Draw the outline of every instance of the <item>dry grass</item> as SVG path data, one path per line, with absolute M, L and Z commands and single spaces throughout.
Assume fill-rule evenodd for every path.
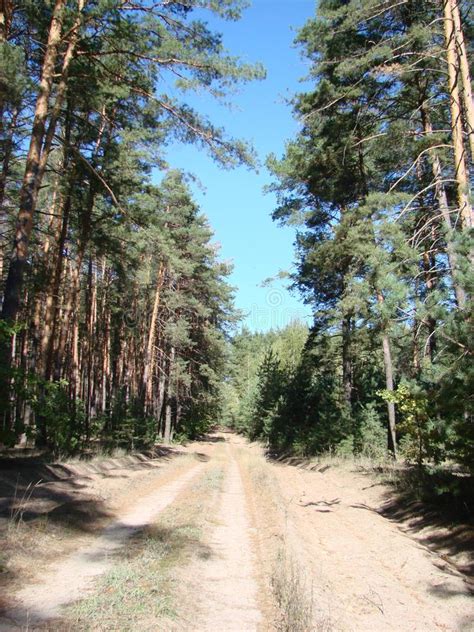
M 37 569 L 36 561 L 44 565 L 56 558 L 58 554 L 63 552 L 66 542 L 72 542 L 74 531 L 64 525 L 56 524 L 48 520 L 47 514 L 40 516 L 33 520 L 26 520 L 25 515 L 28 511 L 31 499 L 42 480 L 30 484 L 21 493 L 16 485 L 11 505 L 10 516 L 1 520 L 0 529 L 0 585 L 2 591 L 13 590 L 21 583 L 32 577 Z
M 177 571 L 197 558 L 209 557 L 210 552 L 204 541 L 205 528 L 213 512 L 216 499 L 219 495 L 223 478 L 222 467 L 216 466 L 207 470 L 200 479 L 171 506 L 163 512 L 156 523 L 132 539 L 113 568 L 100 580 L 94 594 L 71 607 L 66 618 L 57 629 L 114 631 L 129 632 L 137 630 L 144 631 L 175 630 L 182 619 L 188 597 L 182 583 L 177 580 Z
M 258 548 L 262 568 L 260 580 L 264 590 L 271 595 L 272 602 L 268 613 L 273 622 L 272 629 L 281 632 L 330 632 L 334 629 L 330 617 L 318 607 L 313 594 L 313 587 L 305 575 L 303 565 L 296 559 L 296 545 L 293 541 L 289 508 L 283 497 L 275 476 L 272 471 L 272 467 L 256 448 L 252 450 L 241 450 L 239 459 L 242 464 L 251 500 L 253 517 L 259 534 Z
M 0 591 L 5 597 L 29 581 L 33 580 L 38 570 L 47 566 L 47 565 L 78 546 L 78 537 L 76 532 L 69 527 L 51 522 L 46 515 L 31 521 L 18 520 L 14 521 L 5 520 L 0 531 Z M 85 542 L 85 538 L 80 540 Z
M 300 567 L 294 560 L 288 556 L 287 548 L 282 548 L 278 553 L 271 580 L 271 584 L 274 596 L 278 605 L 280 616 L 276 622 L 276 627 L 279 632 L 309 632 L 314 630 L 313 620 L 314 616 L 314 600 L 311 586 L 308 586 Z
M 14 496 L 8 525 L 8 529 L 15 531 L 19 529 L 24 523 L 24 515 L 27 510 L 30 499 L 33 494 L 42 481 L 40 479 L 35 483 L 30 483 L 20 496 L 18 485 L 15 488 Z

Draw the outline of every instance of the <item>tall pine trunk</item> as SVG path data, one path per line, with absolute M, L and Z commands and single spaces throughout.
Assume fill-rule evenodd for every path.
M 443 179 L 441 162 L 437 151 L 434 148 L 429 151 L 429 158 L 435 186 L 435 195 L 442 218 L 445 229 L 445 236 L 447 253 L 453 286 L 457 304 L 460 309 L 464 309 L 466 302 L 466 295 L 464 289 L 457 280 L 456 275 L 458 268 L 458 258 L 453 241 L 452 234 L 452 224 L 447 195 Z M 423 129 L 424 133 L 428 136 L 433 135 L 433 130 L 428 110 L 426 104 L 426 100 L 423 96 L 420 107 Z
M 353 394 L 352 375 L 352 364 L 351 341 L 351 315 L 345 315 L 342 321 L 341 327 L 342 339 L 342 361 L 343 383 L 344 398 L 348 412 L 352 413 L 352 398 Z
M 174 374 L 175 350 L 174 346 L 171 346 L 168 368 L 168 384 L 166 396 L 165 415 L 164 438 L 165 443 L 170 443 L 173 436 L 173 413 L 172 404 L 175 397 L 174 388 L 175 390 L 175 385 L 173 384 Z
M 53 107 L 49 107 L 55 75 L 55 67 L 61 41 L 65 0 L 56 0 L 53 12 L 43 65 L 33 124 L 22 187 L 20 193 L 20 205 L 15 233 L 13 252 L 6 281 L 2 315 L 3 320 L 15 322 L 20 306 L 24 276 L 37 201 L 47 163 L 66 92 L 70 65 L 75 52 L 82 20 L 82 12 L 85 0 L 78 0 L 77 16 L 73 26 L 68 33 L 68 44 L 63 59 L 60 78 Z M 46 130 L 46 124 L 49 116 L 49 122 Z
M 463 228 L 472 228 L 472 208 L 469 198 L 469 180 L 466 161 L 466 154 L 463 137 L 463 127 L 462 110 L 459 83 L 460 70 L 456 44 L 455 28 L 452 13 L 452 0 L 444 0 L 444 26 L 448 73 L 448 80 L 450 101 L 451 129 L 454 157 L 454 169 L 456 185 L 456 194 L 458 207 Z
M 69 223 L 69 218 L 71 206 L 71 191 L 68 191 L 65 199 L 60 208 L 61 220 L 60 230 L 57 236 L 56 257 L 52 281 L 48 289 L 48 293 L 46 297 L 43 330 L 41 348 L 43 373 L 45 380 L 50 380 L 53 372 L 54 344 L 58 326 L 58 320 L 57 316 L 61 282 L 63 271 L 64 250 Z
M 458 56 L 460 73 L 462 81 L 462 90 L 461 94 L 471 155 L 471 160 L 474 161 L 474 103 L 470 72 L 469 63 L 459 6 L 459 0 L 449 0 L 453 22 L 456 45 Z
M 143 372 L 143 391 L 145 395 L 144 400 L 145 412 L 149 411 L 153 402 L 153 382 L 155 355 L 154 350 L 156 334 L 156 327 L 161 297 L 161 292 L 163 285 L 165 270 L 164 265 L 160 263 L 157 274 L 155 293 L 147 340 Z
M 49 112 L 49 102 L 52 90 L 59 46 L 61 41 L 62 27 L 65 0 L 56 0 L 52 16 L 45 52 L 38 95 L 36 103 L 33 124 L 22 187 L 20 193 L 20 206 L 14 240 L 14 247 L 5 288 L 5 292 L 1 318 L 8 321 L 15 321 L 19 308 L 25 267 L 29 250 L 29 244 L 38 193 L 41 185 L 40 174 L 40 165 L 42 154 L 42 147 L 46 129 L 46 123 Z
M 382 327 L 382 344 L 384 365 L 385 373 L 386 389 L 389 394 L 394 394 L 393 366 L 390 341 L 386 326 L 383 322 Z M 396 460 L 397 457 L 396 419 L 395 402 L 387 400 L 388 426 L 388 448 Z M 383 294 L 377 290 L 377 300 L 380 306 L 383 306 L 384 302 Z

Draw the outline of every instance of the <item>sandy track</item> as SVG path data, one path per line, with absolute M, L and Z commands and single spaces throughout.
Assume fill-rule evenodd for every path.
M 125 547 L 130 536 L 156 520 L 163 509 L 173 503 L 178 508 L 184 505 L 186 494 L 192 493 L 192 480 L 219 459 L 225 470 L 225 476 L 215 510 L 206 519 L 205 543 L 209 554 L 204 558 L 197 557 L 178 572 L 192 587 L 182 598 L 192 600 L 181 604 L 183 616 L 172 629 L 199 632 L 251 632 L 281 629 L 274 622 L 283 620 L 270 598 L 272 566 L 265 560 L 275 560 L 275 552 L 284 545 L 287 554 L 298 562 L 307 586 L 311 587 L 314 598 L 314 631 L 347 632 L 466 632 L 474 630 L 474 602 L 462 574 L 378 512 L 384 500 L 383 489 L 368 478 L 343 468 L 333 467 L 316 472 L 265 462 L 259 449 L 230 433 L 222 433 L 207 444 L 201 443 L 196 455 L 202 462 L 194 462 L 176 471 L 171 467 L 162 481 L 135 474 L 128 504 L 121 495 L 117 517 L 86 547 L 82 547 L 42 572 L 41 583 L 30 584 L 17 593 L 17 606 L 9 610 L 7 618 L 0 619 L 0 630 L 24 628 L 35 629 L 35 623 L 60 617 L 62 606 L 80 598 L 86 590 L 93 590 L 93 580 L 113 565 L 115 553 Z M 250 463 L 257 463 L 260 479 L 252 478 Z
M 16 629 L 28 626 L 29 629 L 39 623 L 59 616 L 62 607 L 83 597 L 85 592 L 92 589 L 92 580 L 109 569 L 114 561 L 113 554 L 126 545 L 127 541 L 133 534 L 151 524 L 163 510 L 175 500 L 178 495 L 204 467 L 202 463 L 196 465 L 173 480 L 142 498 L 136 506 L 113 521 L 92 544 L 82 547 L 51 567 L 42 575 L 40 583 L 27 586 L 16 594 L 18 605 L 6 612 L 0 621 L 0 630 Z
M 193 566 L 190 570 L 197 579 L 200 587 L 200 594 L 197 605 L 201 614 L 193 629 L 202 632 L 253 632 L 257 630 L 262 617 L 257 604 L 258 590 L 256 579 L 254 553 L 252 549 L 250 534 L 252 529 L 249 518 L 245 493 L 239 468 L 232 445 L 228 443 L 226 447 L 227 469 L 216 526 L 207 541 L 212 553 L 208 559 Z

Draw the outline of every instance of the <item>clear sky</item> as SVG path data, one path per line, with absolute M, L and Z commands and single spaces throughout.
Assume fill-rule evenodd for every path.
M 195 186 L 194 193 L 201 208 L 208 218 L 215 232 L 215 239 L 221 246 L 221 258 L 233 261 L 234 271 L 230 280 L 236 288 L 236 305 L 247 314 L 245 324 L 253 330 L 263 330 L 283 326 L 294 318 L 308 318 L 310 309 L 287 290 L 284 282 L 276 281 L 265 287 L 260 286 L 263 281 L 278 274 L 279 270 L 290 270 L 294 259 L 294 230 L 280 227 L 273 222 L 270 215 L 275 206 L 275 197 L 271 194 L 263 194 L 263 188 L 272 178 L 263 165 L 258 173 L 242 168 L 226 171 L 221 169 L 201 151 L 193 147 L 173 145 L 167 155 L 170 166 L 183 169 L 196 175 L 205 187 L 205 192 Z M 244 11 L 242 19 L 234 23 L 212 18 L 209 23 L 213 29 L 222 33 L 225 46 L 230 53 L 238 56 L 245 62 L 262 62 L 267 71 L 267 79 L 241 86 L 232 100 L 236 108 L 230 111 L 217 104 L 208 96 L 194 95 L 190 103 L 198 110 L 209 115 L 214 124 L 225 127 L 229 135 L 245 139 L 253 143 L 262 164 L 269 153 L 283 154 L 285 142 L 295 134 L 298 127 L 285 100 L 303 88 L 299 80 L 307 74 L 307 65 L 293 44 L 297 29 L 315 12 L 315 0 L 253 0 L 252 5 Z

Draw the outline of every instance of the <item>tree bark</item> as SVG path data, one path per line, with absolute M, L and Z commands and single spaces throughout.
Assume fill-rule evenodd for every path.
M 386 390 L 390 393 L 394 393 L 393 366 L 391 352 L 390 340 L 385 326 L 383 324 L 382 331 L 382 343 L 384 363 L 386 383 Z M 396 427 L 396 412 L 394 402 L 387 401 L 388 423 L 388 449 L 393 455 L 396 460 L 397 458 Z M 382 306 L 384 302 L 384 298 L 382 293 L 378 290 L 377 295 L 377 302 Z
M 459 60 L 456 48 L 456 40 L 454 22 L 452 14 L 452 0 L 444 0 L 444 25 L 448 72 L 448 80 L 450 100 L 451 128 L 454 156 L 454 166 L 458 207 L 463 227 L 468 229 L 472 227 L 472 208 L 469 198 L 469 181 L 466 162 L 466 153 L 464 145 L 463 134 L 462 112 L 459 85 Z
M 68 230 L 71 205 L 71 192 L 69 191 L 66 196 L 62 209 L 61 227 L 57 242 L 56 260 L 53 277 L 45 303 L 45 312 L 41 348 L 43 373 L 45 380 L 50 380 L 53 372 L 54 344 L 58 323 L 57 315 L 62 274 L 63 270 L 64 249 Z
M 13 12 L 13 4 L 12 0 L 0 0 L 0 45 L 6 42 L 9 38 Z M 5 101 L 4 97 L 7 93 L 8 86 L 0 81 L 0 132 L 2 129 L 2 124 Z
M 431 166 L 435 187 L 435 194 L 438 205 L 443 221 L 445 229 L 446 248 L 457 305 L 460 309 L 464 309 L 466 302 L 466 296 L 465 292 L 456 279 L 456 272 L 458 269 L 458 260 L 452 239 L 452 225 L 447 196 L 443 180 L 442 168 L 440 159 L 436 150 L 432 149 L 429 153 Z M 420 107 L 423 130 L 426 135 L 433 135 L 433 130 L 425 98 L 423 98 Z
M 145 395 L 144 401 L 145 407 L 145 412 L 149 411 L 153 401 L 153 379 L 155 355 L 154 349 L 156 334 L 156 326 L 161 297 L 161 290 L 163 286 L 164 276 L 165 270 L 164 265 L 160 263 L 157 275 L 156 286 L 152 312 L 148 334 L 145 356 L 143 374 L 143 391 Z
M 425 251 L 422 256 L 425 282 L 426 289 L 428 294 L 434 291 L 436 284 L 436 278 L 433 273 L 433 268 L 435 267 L 436 263 L 434 255 Z M 435 334 L 436 328 L 436 319 L 429 315 L 426 319 L 428 335 L 425 345 L 425 351 L 424 356 L 429 355 L 431 362 L 433 362 L 436 349 L 436 338 Z
M 20 307 L 24 276 L 29 250 L 29 244 L 33 227 L 33 219 L 36 208 L 38 196 L 66 91 L 69 68 L 74 55 L 82 19 L 82 12 L 85 0 L 78 0 L 78 14 L 73 27 L 69 32 L 69 42 L 63 59 L 61 75 L 53 108 L 50 110 L 50 101 L 55 73 L 55 66 L 61 41 L 65 0 L 56 0 L 50 27 L 43 65 L 38 97 L 36 103 L 33 126 L 20 196 L 20 205 L 15 233 L 13 252 L 6 281 L 2 315 L 3 319 L 11 322 L 15 321 Z M 46 131 L 48 115 L 50 120 Z
M 62 31 L 62 24 L 65 0 L 56 0 L 51 21 L 42 69 L 41 79 L 36 104 L 32 131 L 20 196 L 20 205 L 14 242 L 14 247 L 5 288 L 2 316 L 4 320 L 14 322 L 20 307 L 20 299 L 24 273 L 28 254 L 30 237 L 32 230 L 32 223 L 40 182 L 38 177 L 39 173 L 41 154 L 49 108 L 49 102 L 53 84 L 55 67 Z
M 166 397 L 165 418 L 164 439 L 165 443 L 170 443 L 173 435 L 172 404 L 174 397 L 173 388 L 174 390 L 174 385 L 172 384 L 174 373 L 175 347 L 171 347 L 168 368 L 168 385 Z
M 464 111 L 471 156 L 471 161 L 474 161 L 474 103 L 467 49 L 464 36 L 460 11 L 459 6 L 459 0 L 450 0 L 451 8 L 451 12 L 453 20 L 456 45 L 458 55 L 460 72 L 462 83 L 462 90 L 461 94 Z
M 352 398 L 353 394 L 352 375 L 351 335 L 351 315 L 345 315 L 341 323 L 342 343 L 342 360 L 343 382 L 344 397 L 348 411 L 352 413 Z

